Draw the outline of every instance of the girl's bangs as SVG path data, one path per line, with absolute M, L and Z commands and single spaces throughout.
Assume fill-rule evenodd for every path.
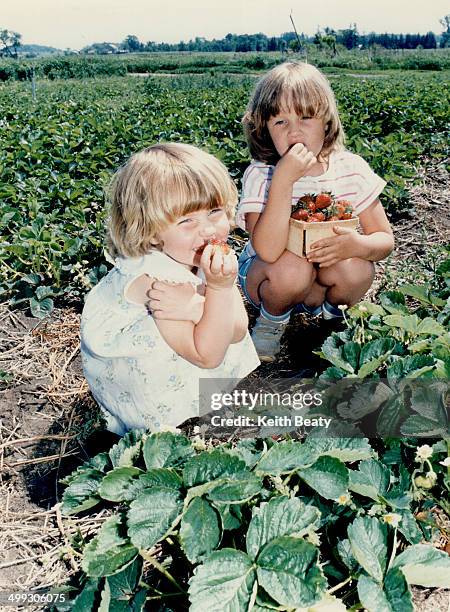
M 270 117 L 278 115 L 281 112 L 292 109 L 300 116 L 307 116 L 323 118 L 328 117 L 330 110 L 330 103 L 328 97 L 327 92 L 322 83 L 318 83 L 315 79 L 307 78 L 298 78 L 288 73 L 274 82 L 272 87 L 266 93 L 266 99 L 261 101 L 261 106 L 264 111 L 263 121 L 267 121 Z
M 170 222 L 174 222 L 180 217 L 202 210 L 210 210 L 221 207 L 225 208 L 228 203 L 224 198 L 224 194 L 219 185 L 215 185 L 214 182 L 206 180 L 201 182 L 193 181 L 187 181 L 183 184 L 174 185 L 174 188 L 167 193 L 169 204 L 166 218 Z

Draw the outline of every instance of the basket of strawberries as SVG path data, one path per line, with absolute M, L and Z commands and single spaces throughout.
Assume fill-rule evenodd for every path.
M 335 235 L 332 227 L 341 225 L 355 230 L 358 225 L 358 219 L 353 216 L 353 206 L 346 200 L 336 200 L 331 193 L 324 192 L 317 194 L 307 194 L 301 197 L 292 209 L 290 221 L 287 249 L 300 257 L 305 257 L 309 251 L 312 243 L 322 238 Z

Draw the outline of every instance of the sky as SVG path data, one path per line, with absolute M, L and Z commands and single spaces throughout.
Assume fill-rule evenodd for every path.
M 298 31 L 311 35 L 320 27 L 330 26 L 335 29 L 347 28 L 350 23 L 356 23 L 359 32 L 424 33 L 431 31 L 439 34 L 442 30 L 439 19 L 450 12 L 448 0 L 313 0 L 309 2 L 301 0 L 76 0 L 3 0 L 0 12 L 0 29 L 9 29 L 20 33 L 24 44 L 38 44 L 64 48 L 79 49 L 94 42 L 120 42 L 129 34 L 136 35 L 141 42 L 172 42 L 187 41 L 197 36 L 209 39 L 222 38 L 229 32 L 238 34 L 262 32 L 269 36 L 277 36 L 292 29 L 289 17 L 291 10 Z

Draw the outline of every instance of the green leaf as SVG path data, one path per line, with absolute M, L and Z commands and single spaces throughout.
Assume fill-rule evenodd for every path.
M 222 530 L 233 530 L 239 528 L 241 524 L 242 520 L 242 514 L 240 506 L 236 504 L 231 505 L 219 504 L 213 505 L 220 515 L 222 524 Z
M 345 538 L 346 539 L 339 540 L 337 544 L 337 550 L 339 555 L 343 562 L 350 571 L 350 572 L 354 572 L 358 567 L 358 563 L 353 554 L 349 540 Z
M 431 304 L 429 297 L 429 290 L 424 286 L 415 285 L 411 284 L 406 284 L 399 287 L 398 291 L 405 295 L 412 297 L 421 302 L 425 304 Z
M 400 510 L 399 512 L 402 518 L 399 524 L 398 528 L 399 530 L 410 544 L 418 544 L 422 539 L 422 533 L 420 529 L 414 516 L 410 510 Z
M 182 547 L 187 557 L 191 563 L 198 563 L 202 557 L 209 555 L 219 545 L 221 532 L 219 525 L 218 514 L 209 503 L 210 502 L 198 497 L 192 500 L 182 518 L 179 535 Z
M 386 568 L 387 558 L 387 529 L 385 524 L 381 524 L 376 518 L 362 517 L 358 517 L 348 527 L 348 534 L 353 554 L 359 563 L 367 572 L 371 576 L 380 584 L 383 580 L 383 576 Z
M 99 495 L 104 499 L 115 502 L 128 501 L 134 498 L 133 492 L 133 485 L 136 481 L 136 477 L 142 473 L 142 470 L 132 467 L 119 467 L 109 472 L 103 479 L 98 490 Z
M 326 587 L 326 581 L 318 565 L 318 549 L 312 544 L 300 538 L 295 538 L 287 536 L 283 536 L 270 541 L 259 553 L 257 564 L 258 583 L 270 596 L 282 605 L 292 607 L 310 606 L 319 600 Z
M 418 544 L 409 547 L 394 559 L 392 568 L 400 568 L 404 575 L 408 583 L 428 587 L 437 587 L 450 588 L 450 558 L 448 554 L 435 548 L 430 545 Z
M 254 590 L 256 577 L 253 563 L 247 555 L 239 550 L 225 548 L 211 554 L 202 565 L 197 567 L 189 582 L 189 598 L 191 603 L 190 612 L 204 612 L 208 610 L 216 612 L 237 612 L 243 610 L 247 610 Z
M 172 468 L 152 468 L 140 475 L 138 479 L 133 482 L 130 494 L 131 495 L 130 499 L 133 499 L 145 489 L 148 489 L 154 487 L 161 487 L 169 489 L 180 489 L 182 486 L 182 479 Z
M 358 377 L 364 378 L 376 370 L 385 363 L 387 359 L 394 349 L 396 344 L 395 340 L 391 338 L 379 338 L 364 345 L 361 350 L 360 357 L 360 368 L 358 372 Z
M 150 435 L 144 443 L 143 452 L 144 459 L 147 469 L 154 468 L 160 468 L 177 467 L 183 464 L 187 459 L 195 454 L 190 442 L 185 436 L 168 432 L 158 432 Z
M 88 579 L 84 585 L 83 589 L 75 599 L 70 602 L 70 608 L 66 608 L 72 612 L 86 612 L 94 610 L 94 606 L 96 599 L 98 589 L 100 580 L 98 579 Z
M 432 356 L 426 355 L 409 355 L 405 357 L 396 359 L 387 369 L 387 376 L 389 380 L 397 378 L 417 378 L 429 372 L 434 368 L 435 362 Z
M 230 476 L 239 472 L 248 472 L 245 462 L 237 457 L 217 449 L 210 452 L 203 452 L 196 456 L 188 460 L 183 470 L 183 480 L 187 487 L 191 487 L 205 483 L 223 476 Z
M 371 413 L 377 410 L 388 400 L 392 397 L 393 392 L 388 385 L 377 381 L 367 381 L 363 384 L 358 386 L 352 394 L 349 402 L 343 402 L 343 405 L 339 405 L 338 410 L 339 415 L 346 419 L 355 420 L 359 420 Z
M 360 364 L 361 366 L 367 363 L 376 358 L 378 358 L 383 355 L 388 354 L 394 349 L 396 344 L 394 338 L 380 338 L 369 342 L 363 345 L 360 356 Z
M 208 491 L 207 495 L 210 500 L 216 503 L 242 503 L 250 499 L 261 491 L 262 487 L 261 479 L 253 473 L 248 471 L 244 471 L 217 479 L 217 484 Z
M 350 481 L 349 485 L 349 489 L 354 492 L 372 499 L 378 501 L 380 496 L 384 496 L 388 489 L 390 482 L 391 471 L 378 460 L 370 459 L 372 460 L 362 461 L 359 465 L 358 471 L 353 470 L 349 472 Z
M 391 313 L 408 313 L 408 309 L 405 303 L 405 299 L 402 293 L 398 291 L 387 291 L 382 293 L 381 293 L 379 297 L 381 304 L 384 308 L 386 310 Z
M 329 456 L 334 457 L 343 462 L 352 462 L 369 458 L 373 456 L 374 452 L 371 447 L 367 438 L 339 438 L 335 437 L 329 438 L 321 437 L 316 437 L 309 435 L 304 444 L 308 447 L 318 456 Z
M 299 476 L 313 489 L 319 493 L 323 497 L 327 499 L 337 500 L 342 495 L 347 494 L 348 482 L 348 470 L 344 464 L 336 458 L 327 456 L 322 456 L 311 467 L 298 470 Z
M 148 549 L 155 545 L 166 533 L 177 518 L 181 511 L 183 506 L 179 491 L 175 490 L 171 490 L 161 487 L 156 487 L 150 490 L 144 490 L 130 505 L 127 522 L 128 528 L 128 533 L 132 543 L 139 548 Z
M 343 355 L 348 364 L 350 365 L 353 371 L 356 371 L 358 368 L 360 352 L 360 345 L 355 342 L 348 342 L 343 345 L 342 352 Z
M 394 437 L 399 435 L 399 430 L 400 424 L 409 413 L 409 409 L 405 407 L 405 404 L 403 396 L 399 395 L 394 397 L 385 404 L 382 409 L 377 420 L 376 428 L 379 435 L 383 437 Z
M 357 587 L 361 603 L 368 612 L 414 612 L 411 594 L 409 590 L 408 585 L 401 571 L 394 569 L 389 571 L 385 579 L 384 585 L 381 585 L 369 576 L 364 575 L 360 576 Z
M 94 578 L 106 576 L 113 574 L 127 563 L 136 557 L 138 551 L 122 533 L 124 531 L 122 517 L 118 515 L 114 515 L 106 520 L 98 533 L 85 547 L 82 562 L 82 569 L 89 576 Z
M 445 423 L 438 423 L 434 420 L 429 419 L 421 416 L 410 416 L 400 425 L 400 431 L 403 436 L 414 437 L 444 437 L 448 432 Z
M 415 383 L 411 385 L 411 408 L 421 416 L 430 419 L 439 423 L 443 421 L 445 401 L 445 397 L 448 387 L 448 383 L 431 383 L 427 381 L 426 385 Z
M 101 501 L 98 492 L 100 483 L 103 478 L 103 473 L 96 469 L 92 468 L 83 468 L 83 471 L 78 471 L 70 476 L 70 482 L 63 495 L 61 513 L 67 516 L 78 513 L 93 507 Z
M 350 363 L 347 360 L 343 351 L 343 346 L 336 335 L 333 334 L 326 339 L 321 348 L 322 353 L 324 358 L 331 362 L 334 366 L 352 374 L 354 373 L 354 369 Z
M 300 468 L 311 465 L 315 462 L 317 457 L 316 453 L 311 451 L 304 443 L 292 441 L 288 441 L 275 444 L 265 453 L 255 467 L 256 473 L 278 475 L 291 472 Z
M 427 317 L 421 321 L 418 327 L 417 334 L 424 334 L 430 336 L 440 336 L 446 334 L 447 330 L 439 323 L 431 317 Z
M 229 453 L 236 456 L 245 462 L 248 468 L 252 469 L 258 461 L 262 455 L 263 451 L 258 449 L 257 447 L 259 444 L 259 440 L 255 438 L 247 438 L 238 440 L 237 444 L 233 447 L 228 450 Z
M 30 298 L 30 309 L 33 316 L 42 319 L 49 315 L 52 311 L 54 307 L 53 299 L 48 297 L 41 300 L 34 298 Z
M 113 467 L 132 467 L 140 453 L 142 442 L 143 431 L 139 430 L 131 430 L 124 435 L 116 444 L 111 447 L 109 454 Z
M 417 334 L 419 327 L 419 319 L 416 314 L 408 315 L 393 314 L 391 315 L 386 315 L 384 318 L 384 323 L 392 327 L 398 328 L 408 333 L 413 334 Z
M 290 536 L 301 537 L 311 530 L 317 529 L 320 518 L 320 511 L 314 506 L 305 505 L 299 498 L 291 498 L 284 496 L 273 498 L 268 502 L 254 508 L 251 521 L 246 536 L 246 547 L 248 555 L 254 559 L 266 543 L 281 536 Z
M 144 608 L 147 593 L 147 589 L 139 589 L 138 586 L 142 572 L 142 560 L 139 556 L 134 562 L 130 564 L 122 571 L 112 576 L 107 577 L 105 583 L 105 587 L 107 587 L 107 593 L 105 610 L 108 612 L 139 612 Z M 99 610 L 103 609 L 100 606 Z M 104 600 L 102 598 L 102 605 Z
M 353 307 L 349 310 L 349 314 L 354 318 L 358 318 L 374 315 L 382 316 L 386 314 L 385 310 L 379 305 L 368 301 L 360 301 Z M 360 307 L 362 307 L 366 310 L 361 310 Z

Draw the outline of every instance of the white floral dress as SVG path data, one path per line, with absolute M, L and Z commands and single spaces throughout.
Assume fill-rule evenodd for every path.
M 181 357 L 166 343 L 145 306 L 132 303 L 125 299 L 126 290 L 134 280 L 143 274 L 161 280 L 181 283 L 190 282 L 195 286 L 202 283 L 201 279 L 161 252 L 153 251 L 143 257 L 135 258 L 116 258 L 114 267 L 88 294 L 84 308 L 81 323 L 81 351 L 84 373 L 94 397 L 103 411 L 109 430 L 122 435 L 131 428 L 143 428 L 155 431 L 165 427 L 176 427 L 189 418 L 199 415 L 199 381 L 206 378 L 242 379 L 260 364 L 248 332 L 240 342 L 229 346 L 221 365 L 212 369 L 202 369 Z

